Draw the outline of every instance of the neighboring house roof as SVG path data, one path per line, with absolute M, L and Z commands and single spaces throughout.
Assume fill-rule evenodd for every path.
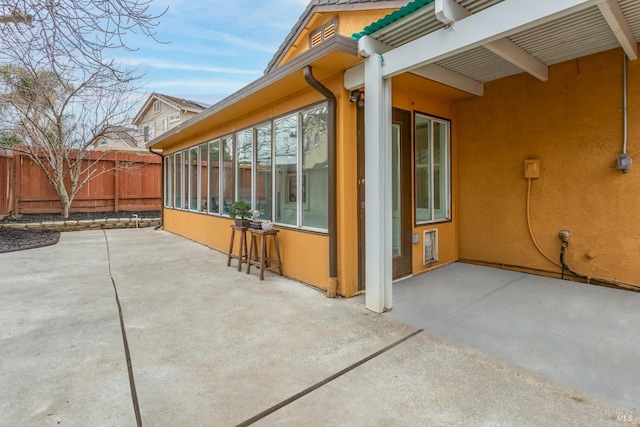
M 180 110 L 198 113 L 207 108 L 206 104 L 186 99 L 175 97 L 154 92 L 149 97 L 137 114 L 131 123 L 137 124 L 144 114 L 152 105 L 157 99 Z
M 101 137 L 94 141 L 94 145 L 99 143 L 100 139 L 105 139 L 108 143 L 113 144 L 123 144 L 126 146 L 133 148 L 141 148 L 137 145 L 135 136 L 137 132 L 136 128 L 131 128 L 123 126 L 109 126 L 107 125 Z
M 306 27 L 306 25 L 315 13 L 332 11 L 355 10 L 390 9 L 398 8 L 407 4 L 410 0 L 312 0 L 309 4 L 272 58 L 263 73 L 267 74 L 275 69 L 286 54 L 293 43 Z

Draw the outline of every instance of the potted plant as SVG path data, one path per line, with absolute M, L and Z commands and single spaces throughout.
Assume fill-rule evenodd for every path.
M 251 206 L 246 202 L 242 200 L 238 200 L 229 205 L 229 213 L 230 217 L 235 219 L 236 225 L 241 226 L 247 227 L 249 223 L 248 219 L 251 215 L 252 211 Z

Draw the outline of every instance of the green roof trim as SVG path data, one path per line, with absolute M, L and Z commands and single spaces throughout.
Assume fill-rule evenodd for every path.
M 412 13 L 428 4 L 432 3 L 435 0 L 416 0 L 391 13 L 366 27 L 360 32 L 352 34 L 351 38 L 357 41 L 363 37 L 374 33 L 396 21 Z

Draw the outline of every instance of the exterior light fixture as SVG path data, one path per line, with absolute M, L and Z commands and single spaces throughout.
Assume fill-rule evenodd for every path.
M 364 104 L 364 92 L 359 89 L 355 89 L 350 92 L 350 96 L 349 98 L 350 102 L 355 103 L 357 102 L 357 106 L 362 107 Z

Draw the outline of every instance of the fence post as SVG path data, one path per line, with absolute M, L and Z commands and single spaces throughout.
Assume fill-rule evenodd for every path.
M 18 215 L 22 214 L 21 204 L 20 201 L 22 189 L 22 167 L 23 157 L 22 153 L 18 153 L 14 156 L 13 185 L 13 206 L 14 214 Z
M 119 212 L 119 193 L 120 189 L 119 176 L 119 160 L 116 159 L 114 162 L 114 210 L 115 212 Z

